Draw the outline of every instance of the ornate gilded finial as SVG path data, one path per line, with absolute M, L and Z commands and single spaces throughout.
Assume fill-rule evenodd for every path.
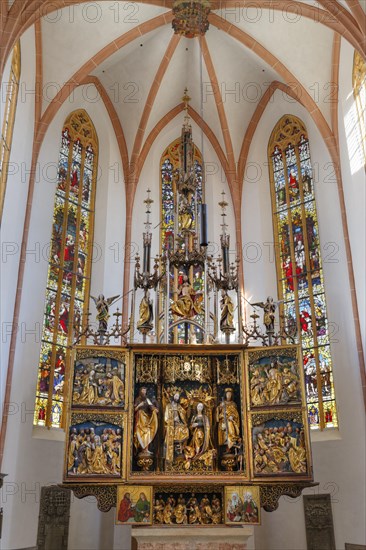
M 153 199 L 152 200 L 150 196 L 151 190 L 149 189 L 147 189 L 147 197 L 144 201 L 144 204 L 146 204 L 146 212 L 147 214 L 151 213 L 151 204 L 154 202 Z
M 188 89 L 187 86 L 184 90 L 184 94 L 182 98 L 182 100 L 185 104 L 185 110 L 188 111 L 188 105 L 191 99 L 191 98 L 188 94 Z
M 188 94 L 188 88 L 186 87 L 184 91 L 184 96 L 183 94 L 182 100 L 184 104 L 185 115 L 184 120 L 184 125 L 185 127 L 189 126 L 190 118 L 188 114 L 188 109 L 191 98 Z
M 222 200 L 218 203 L 222 210 L 221 217 L 222 215 L 223 222 L 221 225 L 223 232 L 223 236 L 227 235 L 226 234 L 227 227 L 228 227 L 226 223 L 226 208 L 228 205 L 227 201 L 225 199 L 226 195 L 224 191 L 222 191 Z
M 143 201 L 146 206 L 146 213 L 145 230 L 144 239 L 149 238 L 150 243 L 151 241 L 151 223 L 150 219 L 151 209 L 151 204 L 154 202 L 152 198 L 151 200 L 150 194 L 151 192 L 149 188 L 147 191 L 147 198 Z
M 225 215 L 224 213 L 226 208 L 228 205 L 228 204 L 225 199 L 226 196 L 225 191 L 222 191 L 221 196 L 222 194 L 222 200 L 218 203 L 221 208 L 222 208 L 223 212 L 222 216 L 223 215 Z

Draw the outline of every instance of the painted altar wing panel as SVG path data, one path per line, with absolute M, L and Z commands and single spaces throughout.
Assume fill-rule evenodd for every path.
M 254 477 L 308 476 L 309 470 L 307 446 L 304 425 L 300 420 L 296 421 L 290 418 L 292 416 L 296 418 L 300 416 L 294 412 L 286 411 L 275 413 L 271 412 L 262 414 L 259 421 L 257 418 L 260 415 L 253 415 L 252 432 L 252 456 Z
M 260 525 L 260 510 L 261 506 L 260 497 L 260 490 L 258 486 L 225 486 L 225 493 L 224 520 L 226 525 Z
M 287 351 L 279 349 L 277 353 L 270 354 L 265 350 L 256 352 L 249 361 L 249 376 L 251 407 L 266 407 L 278 405 L 301 404 L 301 387 L 299 367 L 296 349 Z
M 152 525 L 153 519 L 153 488 L 150 486 L 133 485 L 129 486 L 124 486 L 118 487 L 116 513 L 116 524 L 147 525 Z
M 66 477 L 70 479 L 112 479 L 121 477 L 122 459 L 123 432 L 122 417 L 121 422 L 117 424 L 111 421 L 109 415 L 95 417 L 84 415 L 85 419 L 80 422 L 75 422 L 70 425 L 69 430 L 69 434 L 66 452 Z M 61 405 L 55 401 L 55 410 L 54 414 L 56 423 L 57 407 Z
M 74 372 L 72 394 L 72 404 L 73 408 L 110 408 L 115 407 L 124 409 L 126 405 L 126 400 L 125 387 L 126 365 L 124 361 L 112 357 L 98 356 L 97 353 L 92 356 L 76 359 L 74 367 Z

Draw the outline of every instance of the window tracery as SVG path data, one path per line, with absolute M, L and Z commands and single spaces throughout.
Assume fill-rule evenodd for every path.
M 65 122 L 62 133 L 58 170 L 58 179 L 55 198 L 47 284 L 40 358 L 38 372 L 34 424 L 40 426 L 61 427 L 63 423 L 63 409 L 68 383 L 67 375 L 69 347 L 72 343 L 73 332 L 82 326 L 84 316 L 88 311 L 93 233 L 95 192 L 97 168 L 98 141 L 95 129 L 86 111 L 79 110 L 72 113 Z
M 357 111 L 359 132 L 359 145 L 362 149 L 364 161 L 364 165 L 366 162 L 366 64 L 365 60 L 357 50 L 354 54 L 353 73 L 353 88 Z
M 337 427 L 337 414 L 333 382 L 332 363 L 330 348 L 330 328 L 327 317 L 326 303 L 314 188 L 314 184 L 308 135 L 304 125 L 296 116 L 286 115 L 277 123 L 270 138 L 268 150 L 272 198 L 273 221 L 277 261 L 278 291 L 279 299 L 283 301 L 282 310 L 288 330 L 292 331 L 302 346 L 309 419 L 312 428 Z

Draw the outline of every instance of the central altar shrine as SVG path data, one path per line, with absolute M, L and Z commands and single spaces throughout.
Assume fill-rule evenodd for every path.
M 265 302 L 253 304 L 252 325 L 245 325 L 242 316 L 243 304 L 238 257 L 230 263 L 230 237 L 226 220 L 228 203 L 223 192 L 221 203 L 221 255 L 215 258 L 208 254 L 207 209 L 204 199 L 204 171 L 194 144 L 188 113 L 189 96 L 184 91 L 185 117 L 179 146 L 175 152 L 178 167 L 163 174 L 163 192 L 167 202 L 161 225 L 162 247 L 151 268 L 151 200 L 149 191 L 145 202 L 147 215 L 143 237 L 143 258 L 136 256 L 129 321 L 116 311 L 114 325 L 108 328 L 109 310 L 118 297 L 105 298 L 102 294 L 94 300 L 97 310 L 98 330 L 87 323 L 77 331 L 70 368 L 64 483 L 79 498 L 94 494 L 102 511 L 116 507 L 116 523 L 146 526 L 207 526 L 260 524 L 260 509 L 275 510 L 281 495 L 297 496 L 313 482 L 311 455 L 301 351 L 292 334 L 285 331 L 286 323 L 276 323 L 276 304 L 270 296 Z M 258 326 L 256 306 L 264 311 L 264 331 Z

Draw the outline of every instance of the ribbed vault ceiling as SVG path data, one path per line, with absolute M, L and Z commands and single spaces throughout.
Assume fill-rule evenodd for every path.
M 124 2 L 106 1 L 77 3 L 70 0 L 42 1 L 42 7 L 34 0 L 15 0 L 3 22 L 4 52 L 30 24 L 36 23 L 39 35 L 38 46 L 41 50 L 43 94 L 42 103 L 42 121 L 48 123 L 74 86 L 86 81 L 97 83 L 110 104 L 110 114 L 117 114 L 124 139 L 125 154 L 130 162 L 136 162 L 148 137 L 172 110 L 178 110 L 184 88 L 188 86 L 193 110 L 202 116 L 221 148 L 230 170 L 237 166 L 247 131 L 267 92 L 279 86 L 290 91 L 312 114 L 313 118 L 323 127 L 323 136 L 332 134 L 331 88 L 335 36 L 341 35 L 361 51 L 364 45 L 363 23 L 365 3 L 357 0 L 342 1 L 266 0 L 212 2 L 209 30 L 204 39 L 188 39 L 175 36 L 171 24 L 171 1 Z M 234 179 L 241 180 L 237 172 Z M 203 94 L 200 85 L 201 74 Z

